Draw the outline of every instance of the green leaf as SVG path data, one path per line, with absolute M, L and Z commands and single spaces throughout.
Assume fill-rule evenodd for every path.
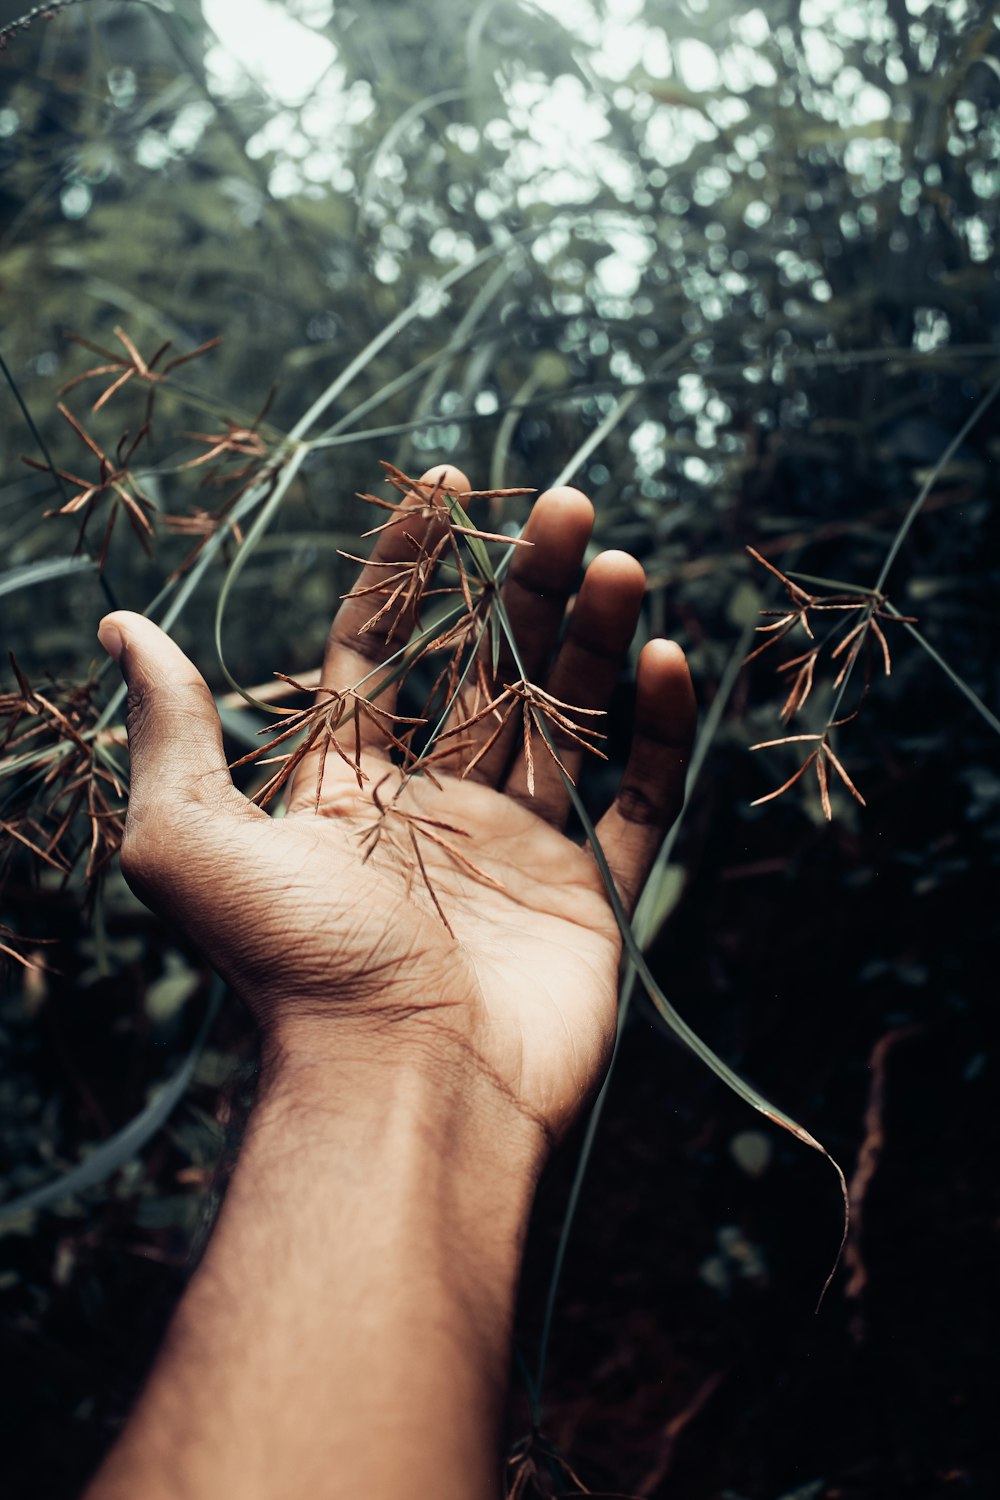
M 50 559 L 44 559 L 15 567 L 0 575 L 0 597 L 55 579 L 79 574 L 97 572 L 97 562 L 85 557 L 72 556 Z
M 645 913 L 651 931 L 655 933 L 659 931 L 677 904 L 683 892 L 686 875 L 684 867 L 678 864 L 667 864 L 659 873 L 655 883 L 651 880 L 647 885 L 644 895 L 648 898 Z
M 154 1024 L 170 1021 L 180 1012 L 199 986 L 201 978 L 197 971 L 190 968 L 176 954 L 167 954 L 167 972 L 150 984 L 145 996 L 144 1006 L 147 1015 Z
M 495 583 L 494 569 L 485 543 L 478 537 L 467 535 L 463 537 L 484 582 Z M 459 526 L 473 530 L 475 525 L 454 494 L 443 492 L 453 521 Z
M 726 610 L 727 617 L 731 624 L 741 627 L 757 620 L 764 602 L 762 594 L 753 584 L 747 581 L 741 581 L 734 589 L 727 603 Z

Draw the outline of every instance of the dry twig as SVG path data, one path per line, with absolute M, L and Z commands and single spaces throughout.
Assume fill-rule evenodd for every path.
M 845 1298 L 858 1304 L 849 1324 L 853 1339 L 860 1341 L 864 1333 L 864 1321 L 860 1303 L 869 1277 L 863 1253 L 863 1231 L 866 1195 L 878 1169 L 885 1143 L 884 1111 L 887 1061 L 890 1051 L 901 1041 L 918 1033 L 922 1028 L 914 1023 L 893 1028 L 884 1034 L 873 1047 L 869 1060 L 870 1086 L 864 1117 L 865 1136 L 858 1153 L 857 1162 L 849 1187 L 852 1208 L 851 1223 L 843 1254 L 844 1266 L 848 1274 L 844 1289 Z
M 318 685 L 314 703 L 300 710 L 282 710 L 282 717 L 259 732 L 273 736 L 269 742 L 232 763 L 231 770 L 249 764 L 278 764 L 280 768 L 252 798 L 262 808 L 269 804 L 310 754 L 318 755 L 314 808 L 319 809 L 327 759 L 331 750 L 353 771 L 360 790 L 369 778 L 362 766 L 362 718 L 375 726 L 388 745 L 408 756 L 408 746 L 395 734 L 395 724 L 416 725 L 424 721 L 391 713 L 352 688 L 343 692 Z M 345 722 L 354 724 L 352 755 L 343 746 L 336 734 Z M 303 737 L 291 750 L 277 755 L 270 752 L 298 735 Z M 309 691 L 300 683 L 282 673 L 274 675 L 297 691 Z
M 19 692 L 0 695 L 0 718 L 7 721 L 0 743 L 5 762 L 29 757 L 40 778 L 40 790 L 19 804 L 15 796 L 14 807 L 0 825 L 8 839 L 67 878 L 86 851 L 85 881 L 92 882 L 116 854 L 123 836 L 126 787 L 103 751 L 111 736 L 94 735 L 97 712 L 93 703 L 93 683 L 44 693 L 29 682 L 11 655 Z M 82 821 L 86 832 L 83 841 L 74 839 L 74 831 Z
M 156 510 L 153 502 L 140 491 L 128 467 L 139 446 L 148 434 L 148 425 L 144 425 L 130 443 L 126 432 L 120 440 L 113 461 L 100 447 L 66 406 L 59 402 L 58 409 L 77 435 L 99 462 L 99 475 L 97 481 L 89 481 L 64 469 L 50 470 L 48 465 L 25 455 L 22 462 L 37 470 L 54 473 L 62 480 L 78 487 L 79 493 L 59 508 L 45 512 L 47 517 L 82 513 L 76 548 L 77 553 L 82 549 L 88 524 L 101 498 L 110 495 L 111 503 L 97 566 L 103 567 L 114 527 L 120 510 L 124 511 L 144 550 L 149 553 L 149 539 L 154 531 L 149 516 Z
M 522 739 L 529 795 L 534 795 L 535 784 L 533 730 L 538 732 L 541 744 L 552 761 L 569 780 L 573 780 L 550 740 L 550 735 L 561 741 L 570 742 L 604 760 L 608 758 L 595 742 L 606 737 L 595 729 L 573 722 L 569 715 L 603 716 L 604 710 L 588 709 L 566 703 L 532 684 L 521 679 L 507 686 L 487 704 L 438 737 L 440 741 L 468 733 L 471 728 L 491 716 L 496 720 L 495 727 L 463 769 L 461 775 L 466 778 L 494 746 L 514 712 L 520 709 L 522 713 Z M 441 754 L 452 754 L 450 748 Z M 543 727 L 543 720 L 548 728 L 548 734 Z
M 443 850 L 454 865 L 477 881 L 501 893 L 508 894 L 504 885 L 464 853 L 451 839 L 469 837 L 467 830 L 443 820 L 416 813 L 400 806 L 398 796 L 387 803 L 381 798 L 381 789 L 388 777 L 384 777 L 370 789 L 377 817 L 358 833 L 363 849 L 362 862 L 366 864 L 383 841 L 399 852 L 397 829 L 405 839 L 423 884 L 439 917 L 451 937 L 454 933 L 429 873 L 420 845 L 422 839 Z M 411 868 L 407 876 L 407 892 L 414 872 Z
M 116 326 L 112 332 L 126 350 L 124 355 L 106 349 L 77 334 L 68 334 L 70 341 L 102 356 L 106 363 L 95 366 L 72 378 L 61 387 L 59 395 L 64 395 L 80 384 L 93 378 L 110 375 L 114 377 L 91 407 L 91 411 L 97 413 L 133 378 L 150 386 L 143 425 L 148 429 L 152 418 L 156 386 L 164 382 L 172 370 L 202 356 L 222 342 L 221 336 L 208 340 L 186 355 L 176 356 L 158 370 L 159 362 L 171 347 L 170 341 L 163 343 L 148 361 L 143 358 L 132 340 L 122 327 Z

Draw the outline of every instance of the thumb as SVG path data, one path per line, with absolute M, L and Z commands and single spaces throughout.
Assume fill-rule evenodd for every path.
M 194 803 L 220 810 L 235 795 L 223 746 L 221 725 L 211 692 L 200 673 L 180 649 L 157 625 L 137 613 L 118 611 L 103 618 L 97 632 L 102 645 L 118 663 L 128 687 L 126 719 L 131 767 L 130 814 L 146 816 L 155 809 Z

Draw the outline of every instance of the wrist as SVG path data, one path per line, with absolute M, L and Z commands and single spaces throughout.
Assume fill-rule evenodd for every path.
M 516 1277 L 534 1192 L 549 1145 L 543 1126 L 522 1111 L 469 1050 L 429 1037 L 416 1040 L 368 1033 L 336 1020 L 306 1032 L 287 1030 L 280 1044 L 272 1036 L 264 1045 L 259 1093 L 247 1136 L 256 1151 L 279 1156 L 287 1152 L 309 1162 L 338 1190 L 375 1184 L 390 1212 L 431 1245 L 441 1241 L 454 1263 L 480 1267 L 484 1278 L 501 1287 Z
M 263 1040 L 258 1107 L 278 1129 L 282 1117 L 314 1135 L 362 1133 L 370 1146 L 398 1134 L 425 1146 L 448 1162 L 449 1170 L 480 1171 L 492 1157 L 503 1163 L 503 1177 L 524 1182 L 532 1193 L 553 1141 L 546 1122 L 529 1109 L 464 1033 L 437 1023 L 435 1011 L 414 1011 L 395 1021 L 347 1016 L 289 1021 L 268 1031 Z
M 476 1380 L 499 1406 L 508 1380 L 514 1305 L 526 1233 L 544 1150 L 540 1130 L 506 1107 L 472 1070 L 445 1065 L 434 1051 L 375 1058 L 364 1048 L 344 1048 L 334 1061 L 318 1045 L 308 1055 L 297 1048 L 271 1051 L 262 1069 L 261 1090 L 237 1173 L 248 1168 L 250 1184 L 288 1170 L 310 1198 L 319 1240 L 334 1223 L 360 1246 L 379 1285 L 406 1284 L 466 1349 Z

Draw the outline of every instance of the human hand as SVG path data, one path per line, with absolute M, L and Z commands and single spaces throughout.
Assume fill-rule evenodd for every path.
M 601 1077 L 613 1043 L 620 936 L 593 854 L 563 835 L 570 801 L 560 772 L 535 735 L 534 794 L 529 794 L 519 710 L 478 760 L 499 721 L 489 714 L 452 736 L 454 754 L 434 765 L 436 785 L 426 776 L 403 777 L 391 761 L 381 715 L 360 715 L 362 785 L 346 760 L 327 753 L 317 799 L 318 751 L 296 768 L 285 816 L 273 819 L 235 789 L 226 763 L 218 714 L 203 677 L 172 641 L 142 616 L 119 611 L 102 622 L 101 640 L 118 657 L 129 687 L 128 728 L 133 782 L 121 864 L 130 884 L 195 942 L 255 1013 L 270 1056 L 320 1072 L 340 1056 L 459 1077 L 500 1119 L 526 1125 L 536 1153 L 563 1131 Z M 588 710 L 605 709 L 634 634 L 645 587 L 641 565 L 624 553 L 604 552 L 587 569 L 561 645 L 556 644 L 591 530 L 593 509 L 581 492 L 561 487 L 537 499 L 501 592 L 527 678 L 563 702 Z M 640 654 L 632 751 L 616 798 L 597 829 L 625 907 L 632 909 L 666 830 L 679 809 L 694 723 L 694 696 L 682 652 L 670 642 L 652 641 Z M 370 565 L 335 617 L 322 668 L 321 686 L 343 693 L 382 665 L 411 633 L 413 615 L 394 607 L 361 633 L 379 600 L 358 591 L 386 576 Z M 379 564 L 413 557 L 413 547 L 399 526 L 381 532 L 372 559 Z M 488 649 L 483 666 L 492 697 L 522 676 L 502 649 L 495 678 Z M 554 724 L 557 753 L 574 777 L 583 752 Z M 460 472 L 436 470 L 423 478 L 461 493 L 469 488 Z M 381 817 L 384 832 L 367 862 L 365 835 Z M 382 711 L 395 711 L 395 689 L 389 685 L 375 700 Z M 433 526 L 416 503 L 411 536 Z M 341 738 L 353 748 L 354 725 Z

